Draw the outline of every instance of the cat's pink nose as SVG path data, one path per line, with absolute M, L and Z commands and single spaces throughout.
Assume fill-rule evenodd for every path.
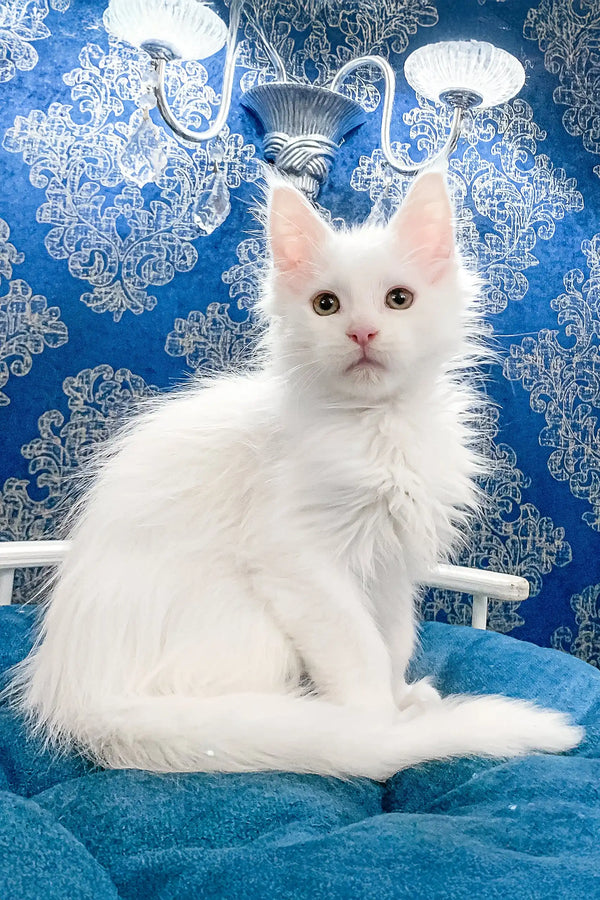
M 379 331 L 369 326 L 366 327 L 357 327 L 347 332 L 347 336 L 362 348 L 366 347 L 368 343 L 376 337 Z

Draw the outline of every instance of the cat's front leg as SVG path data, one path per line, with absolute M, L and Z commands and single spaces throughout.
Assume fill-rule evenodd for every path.
M 441 702 L 441 696 L 427 677 L 416 682 L 408 683 L 406 677 L 408 666 L 416 645 L 416 618 L 414 604 L 415 587 L 402 569 L 392 567 L 380 574 L 374 590 L 374 598 L 379 624 L 390 654 L 392 669 L 392 680 L 394 700 L 398 709 L 403 710 L 413 707 L 422 708 Z
M 333 702 L 370 711 L 389 719 L 395 718 L 397 711 L 392 688 L 392 668 L 389 652 L 378 628 L 366 597 L 351 575 L 326 561 L 313 559 L 295 562 L 287 572 L 280 567 L 277 573 L 270 571 L 254 587 L 269 599 L 269 604 L 275 619 L 296 647 L 318 692 Z

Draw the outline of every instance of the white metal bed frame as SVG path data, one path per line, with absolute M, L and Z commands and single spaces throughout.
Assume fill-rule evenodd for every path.
M 450 565 L 438 565 L 430 574 L 427 580 L 428 586 L 470 594 L 473 598 L 472 619 L 472 627 L 485 630 L 487 623 L 488 599 L 495 599 L 511 602 L 521 602 L 529 597 L 529 582 L 523 577 L 470 568 Z M 0 605 L 9 605 L 12 601 L 15 568 L 30 568 L 60 565 L 70 550 L 69 541 L 47 540 L 40 541 L 8 542 L 0 542 Z

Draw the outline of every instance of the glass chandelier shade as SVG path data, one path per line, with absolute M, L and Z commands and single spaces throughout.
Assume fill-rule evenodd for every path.
M 435 102 L 442 102 L 449 93 L 468 92 L 482 98 L 477 105 L 487 108 L 499 105 L 516 95 L 521 89 L 525 81 L 525 72 L 520 62 L 509 53 L 487 42 L 471 41 L 446 41 L 427 45 L 416 50 L 406 59 L 404 70 L 406 79 L 416 92 Z
M 103 18 L 106 30 L 120 39 L 139 48 L 146 49 L 152 57 L 164 50 L 164 58 L 203 59 L 212 56 L 224 46 L 227 36 L 227 27 L 220 17 L 201 0 L 111 0 Z

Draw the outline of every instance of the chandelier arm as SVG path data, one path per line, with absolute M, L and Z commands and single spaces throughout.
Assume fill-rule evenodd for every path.
M 442 149 L 422 162 L 407 166 L 398 160 L 392 151 L 390 138 L 391 122 L 396 83 L 395 74 L 390 64 L 385 58 L 375 55 L 368 55 L 347 62 L 337 73 L 331 84 L 331 89 L 338 92 L 341 84 L 349 74 L 361 66 L 372 65 L 378 68 L 384 76 L 385 86 L 381 125 L 381 148 L 388 164 L 396 171 L 404 175 L 414 175 L 437 162 L 448 159 L 456 147 L 459 139 L 465 110 L 460 106 L 455 106 L 450 130 L 447 141 Z
M 268 57 L 276 72 L 276 81 L 282 83 L 286 83 L 289 79 L 282 59 L 274 46 L 267 37 L 261 25 L 257 22 L 251 22 L 252 26 L 257 33 L 263 45 Z
M 178 137 L 196 143 L 208 140 L 216 136 L 225 125 L 230 108 L 235 67 L 235 60 L 237 48 L 237 35 L 242 7 L 244 0 L 232 0 L 230 11 L 230 17 L 227 41 L 227 46 L 222 85 L 221 102 L 217 116 L 212 124 L 204 131 L 198 132 L 189 129 L 180 122 L 172 111 L 167 99 L 165 89 L 165 72 L 167 59 L 161 58 L 152 59 L 157 75 L 157 82 L 154 88 L 158 109 L 164 121 Z

